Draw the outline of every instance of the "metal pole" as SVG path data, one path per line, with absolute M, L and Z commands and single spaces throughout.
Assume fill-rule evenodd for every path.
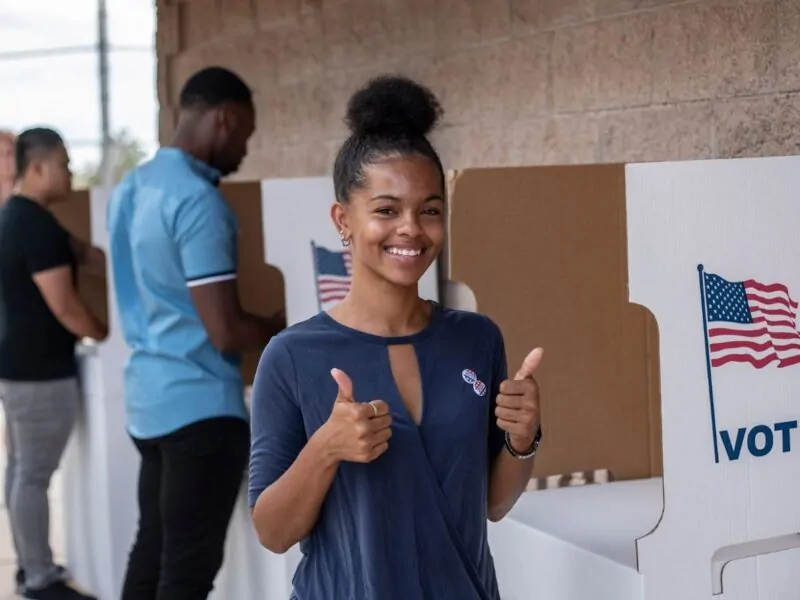
M 109 71 L 108 56 L 109 52 L 108 43 L 107 20 L 106 0 L 98 0 L 98 39 L 97 50 L 98 54 L 101 124 L 101 159 L 100 166 L 101 180 L 104 187 L 109 187 L 111 183 L 112 155 L 112 140 L 110 130 L 109 101 Z

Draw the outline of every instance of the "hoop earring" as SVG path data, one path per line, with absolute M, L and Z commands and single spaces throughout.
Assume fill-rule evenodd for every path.
M 345 234 L 343 230 L 340 230 L 340 234 L 341 242 L 344 247 L 346 247 L 350 246 L 350 239 L 346 238 Z

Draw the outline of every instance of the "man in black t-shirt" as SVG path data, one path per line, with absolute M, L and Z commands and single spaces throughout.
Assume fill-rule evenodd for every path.
M 19 563 L 17 583 L 25 598 L 49 600 L 78 600 L 91 598 L 68 584 L 66 570 L 54 564 L 49 542 L 49 517 L 48 488 L 51 477 L 59 464 L 73 426 L 80 400 L 75 351 L 76 340 L 81 337 L 104 339 L 108 331 L 79 297 L 76 287 L 76 265 L 81 262 L 94 263 L 98 268 L 103 254 L 73 239 L 48 210 L 49 205 L 66 197 L 72 187 L 68 155 L 61 137 L 51 129 L 31 129 L 21 134 L 17 140 L 16 157 L 20 178 L 19 193 L 11 197 L 0 209 L 0 396 L 5 412 L 9 456 L 5 484 L 5 499 L 9 513 L 13 540 Z

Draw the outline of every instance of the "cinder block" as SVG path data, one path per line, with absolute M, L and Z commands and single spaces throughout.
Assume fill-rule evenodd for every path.
M 478 121 L 462 125 L 443 128 L 434 135 L 433 142 L 442 159 L 445 169 L 464 168 L 475 166 L 502 166 L 507 164 L 509 145 L 502 122 Z
M 222 33 L 248 31 L 254 33 L 256 29 L 256 19 L 255 6 L 253 0 L 219 0 L 220 4 L 219 12 L 221 20 Z
M 453 50 L 509 37 L 511 33 L 511 18 L 507 0 L 438 0 L 429 4 L 430 8 L 419 18 L 428 18 L 435 17 L 438 36 L 437 41 L 438 48 L 442 50 Z
M 270 28 L 277 23 L 290 19 L 296 18 L 300 14 L 305 3 L 304 0 L 255 0 L 256 16 L 257 24 L 262 27 Z
M 177 5 L 160 2 L 157 7 L 157 18 L 156 47 L 157 55 L 161 58 L 175 56 L 181 49 L 181 41 L 180 30 L 179 9 Z
M 437 94 L 445 110 L 443 125 L 461 125 L 480 120 L 502 119 L 509 82 L 513 46 L 509 42 L 480 46 L 470 50 L 463 50 L 438 56 L 430 64 L 434 74 L 427 82 Z
M 603 115 L 599 118 L 600 162 L 629 162 L 713 158 L 713 111 L 710 103 L 693 103 L 688 105 L 666 106 L 642 109 L 632 109 Z
M 436 4 L 426 0 L 385 0 L 380 3 L 382 10 L 382 19 L 387 24 L 386 31 L 391 42 L 384 58 L 390 60 L 402 59 L 407 56 L 414 56 L 433 52 L 442 33 L 437 27 L 436 15 L 434 12 Z
M 783 0 L 778 3 L 777 23 L 778 27 L 778 47 L 775 67 L 776 73 L 776 91 L 788 91 L 800 89 L 800 3 L 796 0 Z
M 176 123 L 176 115 L 174 109 L 170 106 L 161 104 L 159 108 L 159 143 L 162 144 L 168 143 L 173 134 Z
M 170 77 L 169 90 L 170 96 L 168 104 L 172 106 L 177 106 L 179 98 L 180 92 L 186 81 L 191 75 L 206 65 L 205 56 L 202 47 L 196 47 L 191 50 L 182 52 L 171 59 L 169 70 L 169 79 Z
M 552 53 L 554 111 L 565 112 L 638 106 L 649 104 L 651 99 L 653 71 L 652 33 L 654 25 L 654 16 L 648 12 L 617 19 L 599 21 L 576 27 L 556 30 Z
M 506 128 L 506 138 L 509 144 L 508 157 L 508 165 L 514 166 L 523 165 L 586 164 L 597 162 L 597 149 L 598 133 L 596 117 L 577 114 L 542 118 L 508 124 Z
M 182 51 L 195 48 L 213 39 L 220 32 L 220 18 L 217 0 L 192 0 L 178 5 L 181 46 Z
M 708 99 L 755 93 L 774 86 L 777 66 L 777 6 L 775 0 L 716 0 L 711 2 L 678 6 L 658 12 L 654 32 L 654 102 L 658 103 L 700 99 Z
M 274 53 L 278 79 L 282 83 L 301 81 L 321 77 L 325 70 L 326 49 L 321 12 L 314 12 L 307 15 L 301 15 L 292 21 L 284 24 L 269 37 L 269 43 Z
M 727 158 L 795 155 L 800 153 L 800 93 L 775 95 L 748 99 L 737 99 L 718 103 L 715 108 L 715 121 L 717 157 Z
M 509 66 L 508 86 L 504 93 L 506 119 L 510 121 L 530 119 L 551 111 L 553 107 L 553 79 L 551 67 L 551 55 L 554 36 L 553 32 L 545 32 L 510 42 L 511 48 Z
M 596 0 L 596 16 L 603 17 L 622 14 L 634 11 L 656 9 L 675 4 L 686 4 L 688 0 Z M 697 3 L 705 0 L 693 0 Z
M 370 0 L 342 0 L 335 3 L 324 3 L 322 12 L 329 67 L 335 69 L 343 69 L 361 67 L 380 61 L 391 45 L 387 25 L 381 18 L 381 3 Z
M 523 35 L 531 32 L 579 24 L 594 19 L 596 0 L 510 0 L 514 33 Z

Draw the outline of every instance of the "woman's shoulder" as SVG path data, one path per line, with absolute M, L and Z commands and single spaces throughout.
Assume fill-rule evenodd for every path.
M 502 333 L 500 328 L 494 320 L 489 316 L 482 313 L 458 309 L 450 308 L 439 305 L 437 308 L 439 312 L 439 318 L 448 328 L 459 334 L 496 337 L 502 338 Z

